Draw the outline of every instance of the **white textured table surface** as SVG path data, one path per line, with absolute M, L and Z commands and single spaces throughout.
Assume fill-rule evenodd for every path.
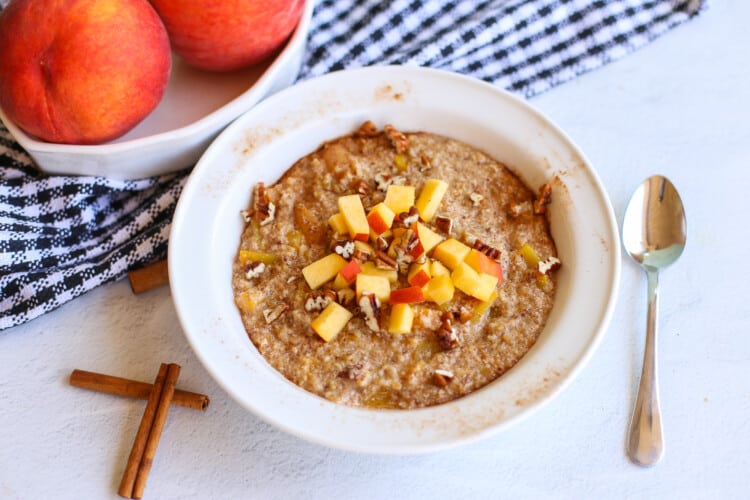
M 0 333 L 0 498 L 114 498 L 145 403 L 74 389 L 67 382 L 71 369 L 80 368 L 150 381 L 163 360 L 183 365 L 179 387 L 211 395 L 211 406 L 203 413 L 176 407 L 170 414 L 146 489 L 146 498 L 546 498 L 748 498 L 750 487 L 750 308 L 747 301 L 750 278 L 750 231 L 742 223 L 750 177 L 750 1 L 713 1 L 708 12 L 631 56 L 538 97 L 531 102 L 558 123 L 586 151 L 608 191 L 619 220 L 633 188 L 651 173 L 667 174 L 679 189 L 687 206 L 689 239 L 681 261 L 661 274 L 660 385 L 667 451 L 660 465 L 647 470 L 631 464 L 625 454 L 626 431 L 636 391 L 644 340 L 646 288 L 643 271 L 625 259 L 618 303 L 611 326 L 594 357 L 569 388 L 541 410 L 508 431 L 472 445 L 434 454 L 404 457 L 369 456 L 338 451 L 310 444 L 269 426 L 241 408 L 212 381 L 190 349 L 179 327 L 168 288 L 134 297 L 125 281 L 104 286 L 30 323 Z

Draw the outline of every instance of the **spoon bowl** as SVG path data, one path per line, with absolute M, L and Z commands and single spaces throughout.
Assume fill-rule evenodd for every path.
M 648 306 L 646 340 L 643 367 L 628 440 L 628 454 L 635 463 L 646 466 L 655 465 L 661 458 L 664 448 L 659 404 L 657 366 L 658 302 L 658 271 L 674 263 L 683 252 L 686 241 L 686 218 L 683 204 L 675 187 L 666 177 L 655 175 L 647 179 L 636 189 L 627 207 L 623 223 L 623 244 L 628 254 L 646 270 L 648 282 Z

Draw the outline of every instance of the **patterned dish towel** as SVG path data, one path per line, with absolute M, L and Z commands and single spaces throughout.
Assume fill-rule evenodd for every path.
M 314 10 L 300 81 L 335 70 L 377 64 L 408 64 L 439 68 L 474 76 L 528 98 L 636 50 L 704 10 L 707 0 L 430 0 L 319 0 Z M 105 178 L 45 175 L 36 170 L 29 157 L 0 124 L 0 330 L 21 324 L 53 309 L 99 285 L 122 277 L 130 270 L 165 256 L 172 213 L 190 168 L 177 173 L 135 181 L 118 181 Z

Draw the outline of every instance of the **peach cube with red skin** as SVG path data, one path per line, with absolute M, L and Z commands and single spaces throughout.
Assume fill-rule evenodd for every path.
M 482 301 L 487 301 L 494 291 L 499 278 L 483 273 L 479 273 L 465 262 L 461 262 L 456 267 L 451 274 L 451 278 L 456 288 L 468 295 L 476 298 Z
M 407 282 L 414 286 L 423 286 L 431 279 L 430 266 L 430 261 L 425 259 L 425 262 L 412 264 L 407 275 Z
M 381 235 L 382 234 L 391 228 L 395 215 L 395 214 L 385 203 L 381 202 L 374 206 L 367 215 L 367 219 L 371 230 L 377 235 Z
M 390 208 L 396 215 L 404 212 L 408 212 L 410 208 L 414 205 L 415 195 L 415 189 L 413 186 L 409 186 L 390 184 L 387 189 L 384 204 Z
M 347 285 L 352 283 L 355 281 L 357 274 L 361 273 L 361 268 L 356 260 L 351 260 L 339 271 L 338 275 L 342 277 L 347 284 Z
M 414 317 L 414 311 L 408 304 L 404 303 L 394 304 L 391 310 L 389 321 L 388 331 L 393 334 L 403 334 L 410 333 L 412 328 Z
M 447 182 L 437 179 L 429 179 L 425 184 L 415 205 L 419 212 L 421 219 L 427 222 L 431 221 L 435 214 L 445 193 L 446 193 L 448 186 Z
M 444 237 L 433 231 L 428 227 L 420 222 L 416 222 L 416 232 L 420 240 L 424 250 L 424 253 L 428 253 L 440 243 L 444 240 Z
M 347 261 L 338 254 L 332 253 L 322 258 L 315 261 L 302 269 L 303 276 L 311 289 L 316 289 L 325 283 L 334 279 L 339 272 L 347 265 Z
M 389 301 L 392 304 L 407 304 L 423 302 L 424 300 L 424 295 L 421 286 L 412 286 L 410 287 L 391 290 Z
M 350 237 L 355 240 L 368 241 L 370 233 L 370 227 L 359 195 L 353 194 L 339 197 L 338 202 L 339 209 L 348 230 Z
M 501 264 L 476 249 L 472 249 L 467 255 L 464 261 L 477 272 L 486 274 L 497 277 L 500 283 L 503 279 Z
M 311 323 L 313 330 L 324 340 L 328 342 L 337 336 L 347 323 L 351 319 L 353 315 L 350 311 L 336 302 L 330 302 L 319 316 L 314 319 Z

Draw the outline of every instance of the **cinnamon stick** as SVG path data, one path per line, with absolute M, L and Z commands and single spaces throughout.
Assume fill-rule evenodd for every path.
M 125 471 L 118 490 L 119 495 L 126 498 L 131 498 L 133 491 L 135 481 L 144 452 L 147 440 L 152 427 L 163 389 L 168 370 L 168 364 L 162 363 L 152 388 L 150 396 L 139 426 L 128 460 Z
M 173 364 L 169 364 L 164 384 L 158 404 L 153 422 L 140 463 L 133 488 L 132 494 L 132 498 L 138 499 L 142 498 L 149 472 L 151 468 L 158 444 L 169 410 L 180 371 L 180 365 Z
M 148 265 L 142 268 L 129 272 L 128 277 L 133 293 L 139 294 L 169 283 L 167 259 L 165 259 Z
M 148 400 L 152 391 L 153 384 L 104 374 L 75 369 L 70 376 L 70 384 L 76 387 L 126 397 Z M 176 389 L 171 404 L 198 410 L 205 410 L 211 401 L 207 395 Z

